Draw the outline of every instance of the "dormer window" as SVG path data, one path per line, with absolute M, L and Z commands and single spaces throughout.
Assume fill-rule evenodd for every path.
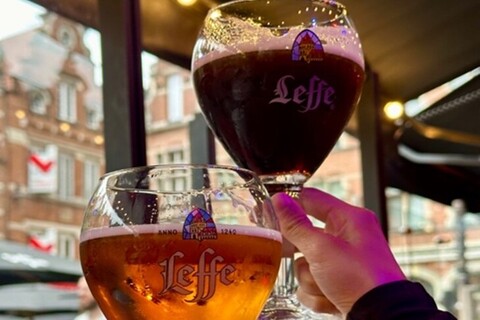
M 61 26 L 58 30 L 57 35 L 58 41 L 67 48 L 70 49 L 74 48 L 75 44 L 75 32 L 72 27 L 68 26 Z
M 96 130 L 100 128 L 101 117 L 98 111 L 94 109 L 87 108 L 86 111 L 86 124 L 89 129 L 91 129 Z
M 44 91 L 38 90 L 36 90 L 29 93 L 29 100 L 30 110 L 34 113 L 42 115 L 45 115 L 47 112 L 47 106 L 49 103 L 49 94 Z

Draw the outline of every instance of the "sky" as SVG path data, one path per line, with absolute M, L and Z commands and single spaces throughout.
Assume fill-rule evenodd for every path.
M 27 30 L 40 25 L 41 21 L 39 15 L 46 11 L 41 7 L 35 5 L 28 1 L 22 0 L 2 0 L 0 3 L 0 39 L 8 37 Z
M 40 26 L 42 22 L 40 15 L 47 11 L 42 7 L 37 5 L 27 0 L 0 0 L 0 40 Z M 95 80 L 98 85 L 102 84 L 100 37 L 99 33 L 95 30 L 89 29 L 84 38 L 85 44 L 91 51 L 91 58 L 96 67 L 95 72 Z M 142 55 L 142 63 L 143 83 L 144 87 L 148 87 L 150 67 L 157 59 L 151 55 L 146 53 Z

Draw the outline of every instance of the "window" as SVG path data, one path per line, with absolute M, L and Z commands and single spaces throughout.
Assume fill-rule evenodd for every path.
M 177 151 L 172 151 L 167 154 L 168 155 L 167 158 L 169 163 L 180 163 L 184 162 L 185 158 L 185 154 L 183 150 L 175 150 Z
M 66 47 L 66 48 L 71 49 L 75 46 L 75 42 L 76 35 L 75 37 L 75 32 L 71 26 L 68 26 L 64 25 L 59 28 L 57 36 L 60 43 Z
M 228 172 L 218 172 L 216 175 L 217 182 L 214 182 L 219 185 L 228 186 L 226 187 L 231 186 L 236 184 L 236 175 L 232 173 Z M 215 199 L 218 200 L 227 200 L 228 198 L 227 194 L 222 193 L 219 193 L 215 194 Z
M 402 194 L 400 190 L 391 188 L 387 188 L 386 193 L 387 201 L 386 206 L 387 204 L 388 219 L 389 229 L 395 231 L 401 232 L 407 227 L 406 224 L 404 215 L 402 211 Z
M 183 95 L 183 77 L 179 74 L 171 74 L 167 79 L 167 116 L 169 122 L 175 122 L 182 121 L 183 117 L 183 106 L 184 102 Z
M 98 181 L 100 176 L 100 165 L 96 162 L 92 160 L 86 160 L 84 164 L 84 187 L 83 194 L 85 198 L 90 198 L 90 197 L 93 193 L 95 190 Z
M 174 171 L 177 173 L 171 175 L 167 178 L 164 178 L 161 182 L 161 188 L 167 190 L 176 191 L 180 191 L 185 190 L 187 184 L 186 171 L 183 173 L 178 172 L 180 171 Z
M 417 195 L 409 194 L 408 200 L 409 218 L 409 224 L 413 230 L 425 230 L 429 227 L 430 223 L 427 214 L 425 206 L 425 199 Z
M 229 172 L 222 172 L 217 174 L 218 180 L 218 184 L 227 186 L 235 184 L 236 179 L 235 175 Z
M 168 178 L 163 178 L 160 183 L 161 183 L 161 188 L 164 189 L 174 191 L 180 191 L 187 186 L 187 171 L 186 170 L 182 171 L 177 171 L 173 174 L 168 176 Z M 182 163 L 186 162 L 184 150 L 174 150 L 163 153 L 157 156 L 158 162 L 162 164 Z
M 163 164 L 183 163 L 186 161 L 185 156 L 185 151 L 181 149 L 175 149 L 177 150 L 168 151 L 157 155 L 157 159 L 158 163 Z
M 467 212 L 463 217 L 464 222 L 466 225 L 467 226 L 472 227 L 476 226 L 480 226 L 480 217 L 476 214 Z
M 60 198 L 66 199 L 70 198 L 74 196 L 74 158 L 70 155 L 60 153 L 58 160 L 58 194 Z
M 325 191 L 341 199 L 345 199 L 347 194 L 345 187 L 343 185 L 342 181 L 337 179 L 331 179 L 327 180 L 313 180 L 308 182 L 308 185 Z
M 73 123 L 77 121 L 77 104 L 76 87 L 74 83 L 69 81 L 64 81 L 59 84 L 58 111 L 58 118 L 61 120 Z
M 29 96 L 30 102 L 30 110 L 35 113 L 38 114 L 45 115 L 47 111 L 48 97 L 46 93 L 41 91 L 32 91 Z
M 333 149 L 333 150 L 338 151 L 356 148 L 360 147 L 359 146 L 359 142 L 356 138 L 349 134 L 345 132 L 339 137 L 339 138 L 336 143 Z
M 77 247 L 75 237 L 73 234 L 60 232 L 58 235 L 58 242 L 57 255 L 61 257 L 69 258 L 70 259 L 75 259 L 76 245 Z
M 335 144 L 333 148 L 333 150 L 339 151 L 342 150 L 346 149 L 348 142 L 347 143 L 346 133 L 343 133 L 339 138 Z
M 389 229 L 397 231 L 414 230 L 427 230 L 431 225 L 431 221 L 429 221 L 425 204 L 426 200 L 424 198 L 401 191 L 397 189 L 389 188 L 387 191 L 387 206 L 389 217 Z
M 87 108 L 86 111 L 86 123 L 87 127 L 94 130 L 99 129 L 100 125 L 100 115 L 96 110 Z

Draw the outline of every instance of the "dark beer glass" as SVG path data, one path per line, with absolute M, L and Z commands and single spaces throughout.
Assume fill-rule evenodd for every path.
M 270 193 L 285 192 L 295 195 L 300 192 L 303 185 L 322 163 L 333 147 L 350 119 L 359 100 L 364 79 L 364 61 L 360 40 L 344 6 L 335 1 L 321 0 L 239 0 L 224 4 L 210 10 L 201 29 L 193 52 L 192 75 L 197 97 L 202 111 L 211 129 L 236 163 L 257 173 Z M 291 282 L 277 285 L 276 293 L 267 306 L 272 319 L 305 319 L 290 294 L 293 290 Z M 282 309 L 282 315 L 275 314 L 274 309 Z M 269 307 L 271 301 L 278 301 L 277 306 Z M 292 310 L 290 317 L 285 315 L 287 308 Z M 286 275 L 280 275 L 281 279 L 293 279 Z
M 82 267 L 91 291 L 108 319 L 182 319 L 189 320 L 240 319 L 253 320 L 257 319 L 273 288 L 281 260 L 282 240 L 268 193 L 254 172 L 232 167 L 204 165 L 173 165 L 125 169 L 107 174 L 101 180 L 87 207 L 81 233 L 80 254 Z

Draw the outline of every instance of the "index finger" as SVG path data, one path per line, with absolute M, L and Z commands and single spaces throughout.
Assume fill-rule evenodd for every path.
M 298 200 L 302 207 L 303 207 L 307 214 L 323 222 L 326 222 L 330 216 L 334 215 L 337 217 L 346 217 L 357 208 L 333 196 L 318 189 L 306 187 L 304 187 L 300 195 Z

